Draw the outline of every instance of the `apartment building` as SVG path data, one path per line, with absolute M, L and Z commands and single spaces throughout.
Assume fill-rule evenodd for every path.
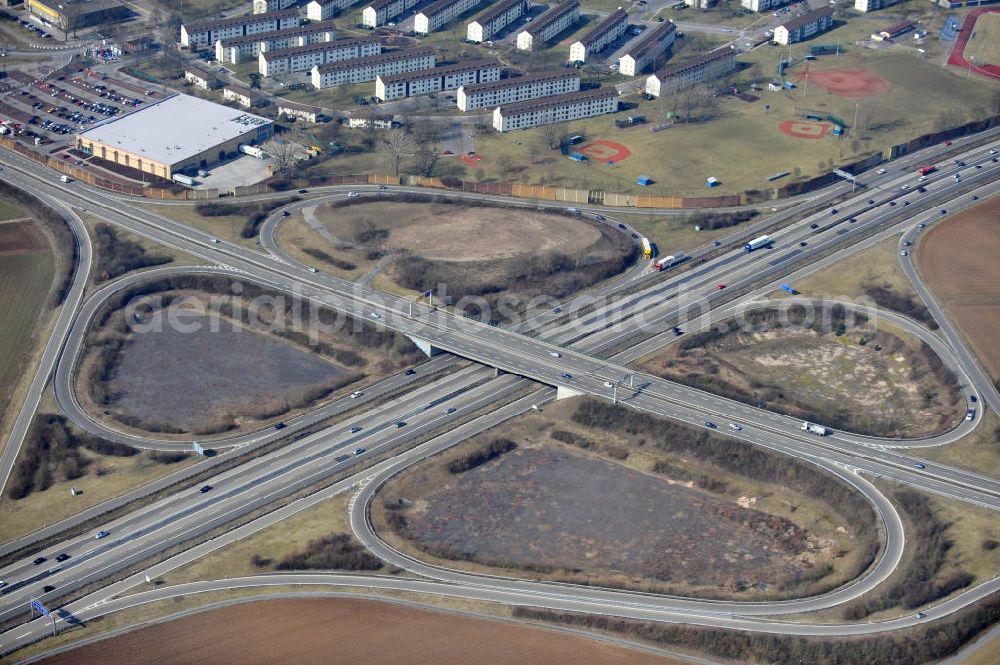
M 675 41 L 676 33 L 676 25 L 671 21 L 667 21 L 652 29 L 632 46 L 624 55 L 619 58 L 619 73 L 628 76 L 634 76 L 640 73 L 648 66 L 665 54 Z
M 376 55 L 382 53 L 382 41 L 374 36 L 354 39 L 342 39 L 329 42 L 273 51 L 261 52 L 258 57 L 258 70 L 261 75 L 267 77 L 292 72 L 305 71 L 330 63 Z
M 737 65 L 735 50 L 730 46 L 725 46 L 685 62 L 671 65 L 649 76 L 646 81 L 645 92 L 650 95 L 657 97 L 663 94 L 673 94 L 698 84 L 710 81 L 725 75 L 735 70 Z
M 297 4 L 298 0 L 253 0 L 252 9 L 252 14 L 259 14 L 284 10 Z
M 290 118 L 294 118 L 312 123 L 317 123 L 322 115 L 322 109 L 307 105 L 282 100 L 277 103 L 277 111 L 279 116 L 283 115 Z
M 220 84 L 215 75 L 197 67 L 192 66 L 188 66 L 185 70 L 184 74 L 185 80 L 200 88 L 207 90 L 218 88 Z
M 312 0 L 305 5 L 305 17 L 311 21 L 324 21 L 334 17 L 347 8 L 359 0 Z
M 437 0 L 416 15 L 414 21 L 414 33 L 425 35 L 438 30 L 480 4 L 484 0 Z
M 432 68 L 435 64 L 434 48 L 429 47 L 418 47 L 351 59 L 313 67 L 311 74 L 312 83 L 315 88 L 322 89 L 336 85 L 353 84 L 368 81 L 375 81 L 378 77 Z
M 903 0 L 855 0 L 854 7 L 855 10 L 866 13 L 871 11 L 875 11 L 897 4 Z
M 367 27 L 374 28 L 381 26 L 393 21 L 397 17 L 418 4 L 418 0 L 373 0 L 375 1 L 368 5 L 362 10 L 362 24 Z
M 479 43 L 488 41 L 508 26 L 516 22 L 527 13 L 531 6 L 529 0 L 504 0 L 477 16 L 467 24 L 467 40 L 472 42 Z
M 497 61 L 489 59 L 467 61 L 459 63 L 399 74 L 379 76 L 376 80 L 376 89 L 375 96 L 379 99 L 385 101 L 444 91 L 456 90 L 465 85 L 498 81 L 500 77 L 501 67 Z
M 596 89 L 537 99 L 496 107 L 493 116 L 493 127 L 499 132 L 504 132 L 569 121 L 616 112 L 618 108 L 618 93 L 612 88 Z
M 531 50 L 535 48 L 543 48 L 546 43 L 567 29 L 578 21 L 580 16 L 580 7 L 577 0 L 566 0 L 560 4 L 551 7 L 523 30 L 516 35 L 516 47 L 520 50 Z
M 619 8 L 601 21 L 578 40 L 571 45 L 569 60 L 577 62 L 586 62 L 587 56 L 598 53 L 621 37 L 628 28 L 628 13 Z
M 233 84 L 227 84 L 223 89 L 223 99 L 227 101 L 233 101 L 243 108 L 250 108 L 258 105 L 260 101 L 261 97 L 258 91 L 255 91 L 245 87 Z
M 218 41 L 223 41 L 234 38 L 298 27 L 301 21 L 299 11 L 293 8 L 280 11 L 247 15 L 211 21 L 204 21 L 181 26 L 181 45 L 190 48 L 197 48 L 214 45 Z
M 215 43 L 215 57 L 218 62 L 237 64 L 257 57 L 261 51 L 271 51 L 331 41 L 335 38 L 335 26 L 333 22 L 302 25 L 297 28 L 235 38 Z
M 352 129 L 372 127 L 376 129 L 384 130 L 393 128 L 395 124 L 391 115 L 379 115 L 366 113 L 364 115 L 349 117 L 341 123 Z
M 574 69 L 550 72 L 545 72 L 486 83 L 465 85 L 459 88 L 456 94 L 456 104 L 461 111 L 466 112 L 480 108 L 496 107 L 538 98 L 565 94 L 580 91 L 580 74 Z
M 819 9 L 795 16 L 784 24 L 775 28 L 774 32 L 773 41 L 779 44 L 786 45 L 803 41 L 815 35 L 823 32 L 831 28 L 833 23 L 833 9 L 827 5 Z
M 790 0 L 741 0 L 742 7 L 754 12 L 760 12 L 773 11 L 785 5 L 789 4 Z

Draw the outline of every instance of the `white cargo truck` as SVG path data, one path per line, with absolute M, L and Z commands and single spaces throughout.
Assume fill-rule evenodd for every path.
M 744 251 L 748 253 L 760 248 L 767 246 L 771 243 L 769 236 L 763 235 L 753 239 L 744 245 Z
M 822 436 L 830 435 L 831 430 L 824 426 L 806 421 L 802 423 L 801 428 L 804 431 Z

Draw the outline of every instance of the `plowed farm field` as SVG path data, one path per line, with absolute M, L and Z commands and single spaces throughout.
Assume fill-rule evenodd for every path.
M 974 348 L 981 361 L 994 380 L 1000 380 L 1000 345 L 996 344 L 997 331 L 1000 327 L 1000 262 L 996 261 L 1000 253 L 1000 196 L 961 213 L 932 228 L 920 244 L 917 253 L 917 264 L 923 277 L 933 292 Z
M 135 631 L 45 659 L 43 665 L 231 665 L 333 665 L 511 665 L 529 663 L 555 665 L 680 665 L 678 661 L 569 634 L 506 622 L 488 620 L 380 602 L 348 599 L 267 600 L 208 611 Z

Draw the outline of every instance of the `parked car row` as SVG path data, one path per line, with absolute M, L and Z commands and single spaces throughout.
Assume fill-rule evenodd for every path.
M 51 35 L 36 25 L 26 20 L 18 20 L 18 23 L 24 28 L 34 33 L 38 36 L 46 39 L 51 38 Z
M 102 83 L 98 83 L 88 82 L 84 77 L 76 77 L 71 81 L 75 85 L 90 90 L 99 96 L 127 106 L 135 107 L 143 103 L 142 98 L 135 98 L 124 95 Z M 147 91 L 148 94 L 153 91 Z

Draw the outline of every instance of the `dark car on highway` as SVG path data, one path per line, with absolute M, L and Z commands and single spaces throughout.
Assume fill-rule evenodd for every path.
M 56 561 L 62 562 L 68 560 L 70 557 L 70 555 L 65 553 L 61 553 L 56 557 Z
M 44 557 L 37 557 L 33 562 L 34 565 L 40 565 L 46 562 L 48 558 Z
M 209 485 L 205 485 L 200 488 L 200 492 L 202 493 L 206 493 L 212 490 L 213 486 Z

